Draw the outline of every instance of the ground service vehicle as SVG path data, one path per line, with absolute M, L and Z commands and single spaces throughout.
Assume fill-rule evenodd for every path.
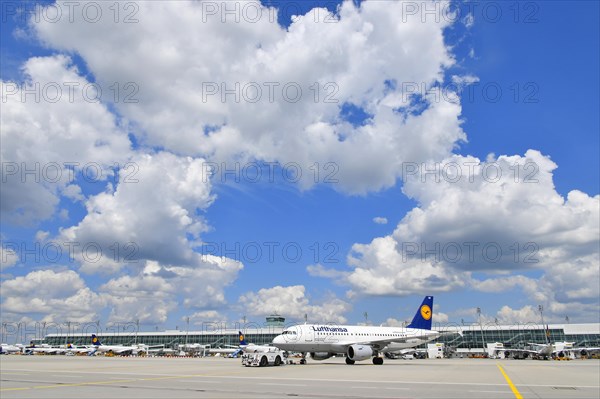
M 271 349 L 273 350 L 251 353 L 244 353 L 242 356 L 242 365 L 248 367 L 252 366 L 263 367 L 271 365 L 274 366 L 279 366 L 286 363 L 287 358 L 287 354 L 283 351 L 276 348 Z

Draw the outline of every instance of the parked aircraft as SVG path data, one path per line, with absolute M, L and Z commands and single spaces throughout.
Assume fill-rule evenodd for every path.
M 110 352 L 114 354 L 124 355 L 127 354 L 138 354 L 142 352 L 147 352 L 147 347 L 144 345 L 127 346 L 115 345 L 103 345 L 95 334 L 92 334 L 92 344 L 94 348 L 88 355 L 94 355 L 97 353 L 106 353 Z
M 599 351 L 600 348 L 588 347 L 574 347 L 572 342 L 556 342 L 553 344 L 548 343 L 546 344 L 528 343 L 529 348 L 505 348 L 502 343 L 491 344 L 491 355 L 495 355 L 499 353 L 503 353 L 505 358 L 524 359 L 529 358 L 543 360 L 548 360 L 555 357 L 570 357 L 574 358 L 576 353 L 582 356 L 587 356 L 590 352 Z
M 271 345 L 256 345 L 253 343 L 247 343 L 243 334 L 240 330 L 239 333 L 239 341 L 240 339 L 239 346 L 240 350 L 246 353 L 252 354 L 253 353 L 267 352 L 272 351 L 277 348 Z
M 23 352 L 23 345 L 19 344 L 15 345 L 5 344 L 1 344 L 0 347 L 0 354 L 10 354 L 19 353 Z
M 435 339 L 443 334 L 439 332 L 431 330 L 432 318 L 433 296 L 426 296 L 417 311 L 412 321 L 406 328 L 400 327 L 387 327 L 348 325 L 342 326 L 314 325 L 296 325 L 285 329 L 283 333 L 274 338 L 273 345 L 284 350 L 304 353 L 300 364 L 306 363 L 306 353 L 316 360 L 324 360 L 338 353 L 346 353 L 346 363 L 350 365 L 358 361 L 366 360 L 372 358 L 373 364 L 382 365 L 383 359 L 382 354 L 386 352 L 394 352 L 402 349 L 415 347 Z

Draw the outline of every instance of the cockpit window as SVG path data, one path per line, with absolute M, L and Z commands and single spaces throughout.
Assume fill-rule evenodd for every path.
M 283 335 L 297 335 L 297 331 L 287 330 L 282 332 Z

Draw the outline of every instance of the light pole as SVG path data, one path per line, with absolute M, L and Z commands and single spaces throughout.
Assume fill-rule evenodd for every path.
M 482 348 L 485 356 L 486 350 L 484 338 L 483 330 L 481 322 L 481 308 L 479 307 L 478 306 L 476 310 L 478 315 L 478 320 L 480 327 L 481 334 L 482 340 Z
M 190 320 L 189 316 L 187 317 L 186 318 L 186 324 L 187 322 L 186 333 L 185 346 L 187 349 L 188 342 L 189 326 L 189 320 Z
M 543 307 L 542 305 L 538 305 L 538 309 L 540 313 L 542 324 L 542 328 L 544 332 L 545 341 L 548 346 L 549 341 L 548 338 L 548 332 L 546 329 L 543 317 Z
M 70 333 L 71 320 L 66 322 L 67 326 L 67 333 L 65 337 L 65 347 L 68 343 L 68 337 Z

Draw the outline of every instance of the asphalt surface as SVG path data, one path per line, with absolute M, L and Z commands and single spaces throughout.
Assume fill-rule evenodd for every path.
M 522 360 L 460 359 L 386 360 L 383 366 L 375 366 L 368 360 L 348 367 L 341 358 L 310 362 L 305 365 L 287 365 L 278 367 L 248 368 L 241 366 L 241 359 L 213 358 L 117 358 L 66 356 L 9 356 L 0 356 L 0 398 L 7 398 L 271 398 L 299 397 L 314 398 L 594 398 L 600 398 L 600 360 L 575 360 L 566 362 Z

